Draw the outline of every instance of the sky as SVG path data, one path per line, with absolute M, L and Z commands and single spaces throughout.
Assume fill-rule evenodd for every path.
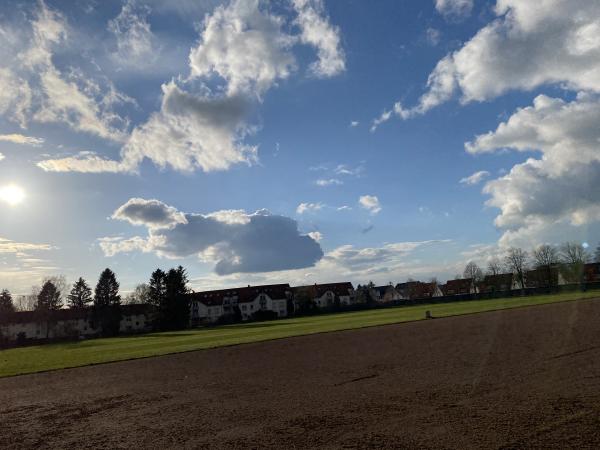
M 472 259 L 481 265 L 515 245 L 529 250 L 538 244 L 577 241 L 595 247 L 600 237 L 600 8 L 598 0 L 449 0 L 382 2 L 327 0 L 171 0 L 49 0 L 1 2 L 0 12 L 0 287 L 24 294 L 48 276 L 64 274 L 70 282 L 83 275 L 92 285 L 105 266 L 114 269 L 124 292 L 147 280 L 154 269 L 184 265 L 194 290 L 286 281 L 293 285 L 340 281 L 387 283 L 409 279 L 452 278 Z

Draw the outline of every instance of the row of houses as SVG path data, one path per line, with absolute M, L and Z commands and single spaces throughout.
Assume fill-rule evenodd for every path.
M 192 326 L 204 323 L 214 323 L 229 317 L 238 316 L 243 321 L 262 316 L 261 313 L 270 312 L 273 317 L 281 318 L 286 317 L 302 308 L 303 299 L 308 299 L 318 308 L 330 308 L 337 304 L 345 306 L 352 305 L 355 301 L 354 288 L 350 282 L 321 284 L 292 287 L 288 284 L 281 284 L 253 286 L 190 293 L 191 322 Z
M 217 323 L 227 318 L 244 321 L 266 318 L 282 318 L 302 312 L 307 306 L 322 310 L 330 310 L 336 307 L 352 307 L 367 303 L 376 304 L 396 304 L 408 301 L 472 294 L 505 292 L 521 288 L 518 277 L 510 273 L 485 276 L 481 282 L 476 283 L 471 279 L 455 279 L 443 284 L 432 282 L 410 281 L 394 285 L 370 286 L 355 289 L 350 282 L 319 284 L 292 287 L 288 284 L 263 285 L 189 293 L 190 326 Z M 89 309 L 61 309 L 52 313 L 51 319 L 42 319 L 33 311 L 18 312 L 0 316 L 0 338 L 8 341 L 46 339 L 56 339 L 74 337 L 81 338 L 96 336 L 100 332 L 92 321 Z M 150 331 L 153 325 L 152 308 L 148 305 L 121 305 L 120 332 L 125 334 Z M 574 283 L 572 272 L 568 278 L 560 268 L 554 267 L 549 270 L 540 269 L 526 272 L 524 278 L 526 288 L 551 287 Z M 600 263 L 584 264 L 575 275 L 582 283 L 600 283 Z
M 476 282 L 472 278 L 449 280 L 444 284 L 439 284 L 435 282 L 426 283 L 418 281 L 411 281 L 394 285 L 377 286 L 369 288 L 369 295 L 374 302 L 387 303 L 402 300 L 419 300 L 438 297 L 484 293 L 504 292 L 522 289 L 521 281 L 517 275 L 510 273 L 487 275 L 480 281 Z M 581 283 L 600 283 L 600 263 L 588 263 L 574 270 L 573 266 L 565 265 L 526 271 L 523 275 L 523 286 L 528 289 L 553 287 Z
M 0 340 L 13 341 L 95 337 L 101 332 L 98 326 L 92 321 L 90 308 L 82 309 L 62 309 L 53 311 L 46 317 L 40 315 L 34 311 L 24 311 L 11 313 L 0 316 Z M 150 331 L 152 327 L 151 313 L 149 305 L 122 305 L 120 309 L 121 315 L 120 332 L 124 334 Z

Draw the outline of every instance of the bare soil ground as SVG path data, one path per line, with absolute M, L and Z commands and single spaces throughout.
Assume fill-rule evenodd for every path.
M 522 448 L 600 448 L 600 300 L 589 300 L 317 335 L 10 378 L 0 379 L 0 447 L 105 448 L 165 447 L 212 448 Z

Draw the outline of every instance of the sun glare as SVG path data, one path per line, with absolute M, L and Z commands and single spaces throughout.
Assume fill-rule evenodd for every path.
M 20 203 L 24 200 L 25 196 L 25 191 L 20 187 L 14 184 L 10 184 L 2 187 L 0 187 L 0 200 L 12 206 L 16 205 Z

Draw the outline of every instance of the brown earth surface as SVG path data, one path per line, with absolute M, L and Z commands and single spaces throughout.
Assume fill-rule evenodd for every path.
M 581 301 L 331 333 L 17 377 L 0 379 L 0 447 L 105 448 L 167 447 L 210 448 L 536 448 L 600 448 L 600 300 Z

